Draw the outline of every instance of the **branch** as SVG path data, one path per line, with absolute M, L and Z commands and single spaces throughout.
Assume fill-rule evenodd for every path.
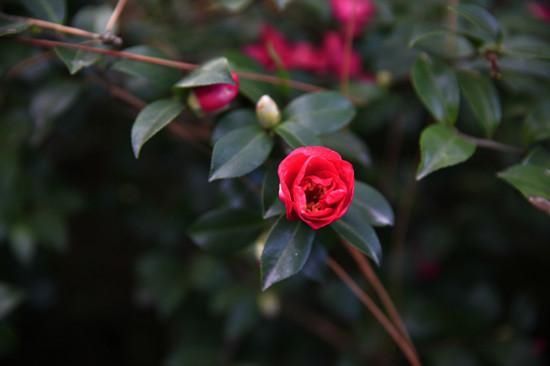
M 345 242 L 344 245 L 351 255 L 359 267 L 365 278 L 373 287 L 393 322 L 401 331 L 402 335 L 407 339 L 412 349 L 414 349 L 414 345 L 411 340 L 407 330 L 397 310 L 385 288 L 372 268 L 368 260 L 359 250 Z
M 136 54 L 130 52 L 104 49 L 78 44 L 42 39 L 36 39 L 25 37 L 16 37 L 15 40 L 22 43 L 30 44 L 34 46 L 53 48 L 54 47 L 61 47 L 82 50 L 88 52 L 102 54 L 113 57 L 129 59 L 135 61 L 153 64 L 177 69 L 185 71 L 189 71 L 195 69 L 199 65 L 189 63 Z M 258 73 L 246 71 L 236 71 L 241 78 L 251 80 L 263 82 L 276 85 L 287 85 L 297 90 L 309 92 L 313 92 L 325 90 L 324 88 L 315 85 L 292 80 L 287 80 L 274 76 Z
M 474 137 L 463 133 L 458 130 L 458 134 L 463 138 L 474 144 L 479 147 L 503 152 L 519 154 L 523 153 L 523 149 L 518 147 L 501 143 L 496 141 Z
M 108 32 L 112 32 L 127 2 L 127 0 L 119 0 L 112 14 L 107 23 L 105 31 Z
M 88 31 L 78 28 L 63 25 L 39 19 L 15 16 L 0 13 L 0 18 L 25 22 L 30 25 L 45 29 L 51 30 L 57 32 L 94 40 L 99 40 L 105 43 L 110 43 L 116 45 L 122 44 L 122 40 L 121 38 L 111 34 L 101 34 Z
M 421 364 L 416 354 L 407 341 L 373 301 L 357 284 L 343 268 L 333 259 L 329 257 L 327 260 L 327 264 L 331 269 L 349 288 L 365 306 L 388 333 L 395 342 L 409 362 L 413 366 L 420 366 Z

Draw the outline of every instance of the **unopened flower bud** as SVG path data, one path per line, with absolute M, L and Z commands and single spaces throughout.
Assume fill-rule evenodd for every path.
M 188 103 L 191 109 L 199 114 L 206 113 L 213 113 L 222 110 L 234 100 L 238 94 L 239 88 L 239 79 L 237 73 L 232 73 L 234 84 L 216 84 L 197 87 L 189 94 Z
M 281 119 L 281 115 L 278 107 L 274 100 L 268 95 L 264 95 L 259 100 L 256 105 L 256 112 L 259 122 L 263 128 L 272 128 L 278 124 Z
M 388 87 L 391 85 L 393 77 L 391 72 L 386 70 L 380 70 L 376 75 L 376 83 L 382 87 Z
M 263 315 L 269 318 L 275 317 L 280 311 L 280 301 L 278 296 L 272 291 L 267 291 L 269 292 L 264 292 L 258 295 L 257 299 L 257 303 L 260 311 Z

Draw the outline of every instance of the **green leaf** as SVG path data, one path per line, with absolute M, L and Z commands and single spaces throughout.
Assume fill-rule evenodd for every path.
M 320 138 L 316 136 L 314 131 L 306 127 L 291 120 L 284 123 L 280 124 L 275 128 L 275 132 L 292 148 L 297 148 L 303 146 L 317 146 L 321 144 Z
M 523 58 L 532 59 L 550 60 L 550 45 L 546 42 L 535 38 L 524 36 L 520 36 L 512 38 L 507 38 L 502 47 L 502 53 L 512 56 Z
M 370 257 L 378 265 L 380 265 L 382 255 L 382 251 L 380 243 L 376 233 L 365 216 L 363 211 L 356 206 L 352 205 L 349 209 L 345 216 L 331 224 L 331 226 L 343 239 Z
M 459 4 L 461 5 L 449 7 L 451 11 L 456 13 L 468 22 L 470 25 L 467 29 L 471 34 L 484 41 L 488 41 L 499 42 L 502 38 L 502 31 L 500 25 L 493 15 L 483 8 L 479 6 L 470 4 Z
M 360 213 L 374 226 L 380 226 L 393 225 L 394 221 L 394 215 L 393 210 L 384 196 L 372 187 L 362 182 L 356 181 L 355 187 L 355 191 L 352 205 L 356 207 L 356 210 Z
M 98 54 L 89 52 L 77 49 L 72 49 L 60 47 L 57 47 L 53 49 L 57 55 L 63 62 L 67 67 L 71 75 L 75 74 L 82 69 L 92 65 L 98 61 L 102 57 Z
M 194 243 L 204 250 L 212 252 L 216 254 L 225 254 L 237 251 L 252 243 L 260 233 L 262 228 L 263 222 L 262 218 L 256 213 L 247 209 L 225 208 L 211 211 L 203 215 L 189 227 L 188 233 Z
M 212 134 L 211 140 L 213 144 L 221 138 L 230 132 L 237 129 L 242 127 L 256 125 L 258 124 L 255 112 L 249 109 L 236 109 L 238 110 L 233 110 L 226 113 L 217 120 L 216 126 Z
M 464 71 L 459 73 L 459 82 L 462 92 L 475 116 L 486 136 L 491 137 L 500 123 L 502 113 L 499 96 L 495 87 L 490 79 L 478 73 Z
M 445 125 L 438 124 L 432 125 L 424 129 L 420 138 L 421 160 L 415 179 L 419 180 L 431 173 L 442 168 L 458 164 L 466 160 L 472 156 L 475 151 L 476 145 L 463 139 L 453 128 Z
M 260 166 L 267 158 L 273 147 L 273 139 L 264 131 L 258 126 L 249 126 L 240 128 L 229 133 L 218 140 L 215 145 L 213 150 L 209 181 L 225 178 L 230 178 L 242 176 L 252 171 Z
M 524 134 L 528 142 L 528 143 L 550 139 L 550 106 L 544 99 L 536 105 L 526 118 L 524 126 Z
M 344 129 L 333 133 L 320 136 L 321 144 L 334 150 L 341 154 L 345 158 L 359 163 L 365 166 L 369 166 L 371 162 L 370 154 L 367 146 L 361 138 L 351 131 L 347 129 Z
M 42 19 L 57 23 L 62 23 L 64 20 L 66 11 L 66 7 L 65 0 L 21 0 L 22 4 L 31 12 L 33 16 Z
M 132 76 L 145 79 L 161 90 L 170 88 L 173 84 L 180 76 L 180 72 L 174 69 L 152 64 L 128 60 L 126 59 L 122 59 L 115 62 L 112 67 L 113 69 Z M 166 56 L 161 52 L 148 46 L 140 45 L 125 49 L 124 51 L 140 55 L 162 58 Z
M 279 94 L 279 90 L 276 86 L 253 80 L 245 79 L 239 79 L 239 92 L 241 93 L 255 104 L 263 95 L 269 95 L 277 100 Z M 243 71 L 246 72 L 254 72 L 261 73 L 265 71 L 259 63 L 249 57 L 238 51 L 229 51 L 225 55 L 230 64 L 231 68 L 237 72 Z
M 227 59 L 222 57 L 207 62 L 194 70 L 188 75 L 173 86 L 177 88 L 191 88 L 215 84 L 235 84 L 232 78 L 229 66 Z
M 279 185 L 279 179 L 277 173 L 276 167 L 271 167 L 266 170 L 262 186 L 261 194 L 262 198 L 262 206 L 263 218 L 265 219 L 273 217 L 282 214 L 285 210 L 283 205 L 278 197 Z
M 330 133 L 338 130 L 344 127 L 351 122 L 355 115 L 355 109 L 350 101 L 339 93 L 333 92 L 317 92 L 303 95 L 293 100 L 284 110 L 284 115 L 286 120 L 292 120 L 314 131 L 318 134 Z
M 23 298 L 22 293 L 18 290 L 14 289 L 14 288 L 3 283 L 0 283 L 0 320 L 7 316 L 11 311 L 19 305 Z
M 476 50 L 469 40 L 457 34 L 444 30 L 436 30 L 418 35 L 409 41 L 409 47 L 418 49 L 433 55 L 444 58 L 462 58 L 476 55 Z
M 527 198 L 536 197 L 540 197 L 550 201 L 550 153 L 541 148 L 536 148 L 527 156 L 521 164 L 514 165 L 503 171 L 498 173 L 498 177 L 506 181 L 517 189 Z
M 22 32 L 29 28 L 30 26 L 26 21 L 22 20 L 16 20 L 0 19 L 0 37 L 10 35 L 17 34 Z
M 315 231 L 310 228 L 300 221 L 289 222 L 282 216 L 274 225 L 270 231 L 261 257 L 262 288 L 264 291 L 272 285 L 297 273 L 303 268 L 309 257 L 315 235 Z
M 460 94 L 456 77 L 453 71 L 445 65 L 421 56 L 417 60 L 412 69 L 412 81 L 417 94 L 436 120 L 451 125 L 455 123 L 458 113 Z
M 140 111 L 132 127 L 131 135 L 132 145 L 135 157 L 138 158 L 143 145 L 152 137 L 173 120 L 181 113 L 184 107 L 179 101 L 172 99 L 166 99 L 153 102 Z

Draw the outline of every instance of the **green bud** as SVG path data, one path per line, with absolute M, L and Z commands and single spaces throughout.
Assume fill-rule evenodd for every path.
M 281 119 L 281 115 L 278 106 L 270 96 L 264 94 L 259 100 L 256 105 L 256 112 L 260 125 L 265 128 L 269 129 L 275 127 L 279 123 Z

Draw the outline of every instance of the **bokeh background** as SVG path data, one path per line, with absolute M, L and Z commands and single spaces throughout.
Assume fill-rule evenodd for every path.
M 113 95 L 106 82 L 123 87 L 146 101 L 167 93 L 153 79 L 133 78 L 109 67 L 115 60 L 105 59 L 72 77 L 54 52 L 2 38 L 0 44 L 0 359 L 2 365 L 212 365 L 388 365 L 407 364 L 387 335 L 339 280 L 319 267 L 308 276 L 300 274 L 262 294 L 254 245 L 232 256 L 215 256 L 195 247 L 185 230 L 203 212 L 218 206 L 259 205 L 253 189 L 236 179 L 207 184 L 210 156 L 164 130 L 147 145 L 138 161 L 133 157 L 129 135 L 137 110 Z M 447 1 L 377 1 L 375 15 L 353 44 L 374 86 L 391 76 L 390 88 L 373 89 L 372 100 L 361 109 L 351 127 L 369 147 L 368 164 L 359 174 L 387 195 L 396 213 L 396 226 L 379 231 L 385 257 L 378 271 L 402 315 L 426 365 L 461 366 L 492 365 L 548 365 L 550 334 L 550 222 L 547 215 L 531 206 L 519 193 L 494 174 L 517 161 L 517 155 L 480 149 L 469 162 L 436 173 L 418 183 L 413 179 L 418 160 L 418 136 L 430 117 L 415 96 L 407 77 L 417 52 L 407 47 L 413 33 L 447 21 Z M 199 63 L 210 58 L 242 52 L 244 46 L 258 41 L 263 24 L 273 24 L 287 39 L 320 44 L 325 32 L 338 29 L 328 1 L 295 0 L 281 13 L 272 1 L 253 1 L 237 11 L 239 1 L 134 0 L 128 3 L 118 28 L 126 46 L 148 45 L 167 57 Z M 541 62 L 538 75 L 503 81 L 500 88 L 506 123 L 500 138 L 514 141 L 514 124 L 533 98 L 549 99 L 550 64 Z M 550 40 L 548 24 L 523 1 L 477 1 L 491 10 L 510 32 L 526 33 Z M 98 17 L 112 1 L 68 0 L 67 25 L 84 9 Z M 338 88 L 338 77 L 291 70 L 292 78 Z M 330 252 L 361 281 L 354 264 L 341 248 Z M 14 0 L 1 3 L 3 13 L 26 15 L 26 8 Z M 261 178 L 252 174 L 249 180 L 259 188 Z M 201 119 L 189 114 L 190 123 L 200 125 Z M 278 100 L 286 101 L 299 92 L 292 91 Z M 234 105 L 251 106 L 242 96 Z M 467 110 L 459 122 L 469 127 Z

